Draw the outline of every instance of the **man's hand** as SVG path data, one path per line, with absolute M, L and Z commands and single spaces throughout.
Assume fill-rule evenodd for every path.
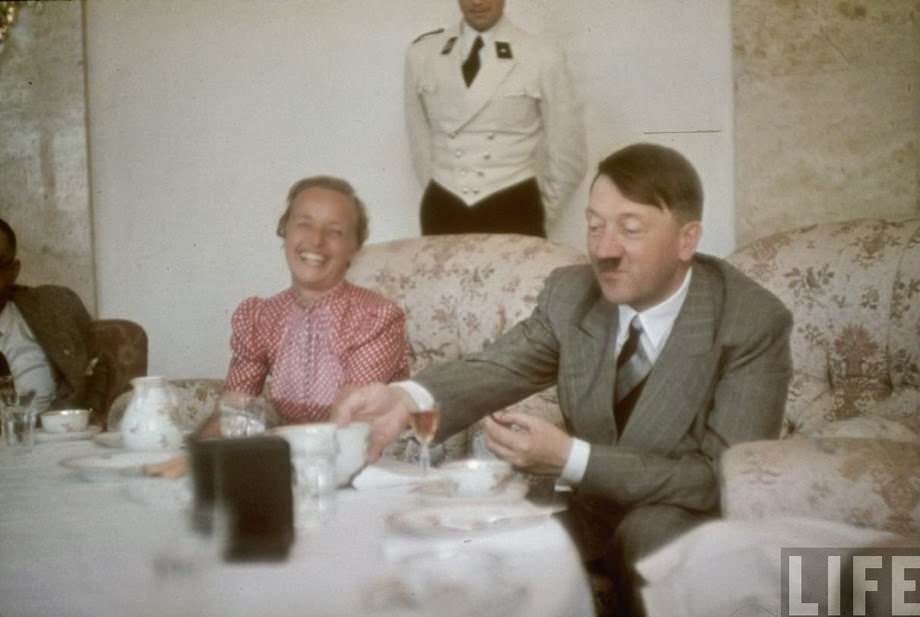
M 409 412 L 416 409 L 415 403 L 404 389 L 377 383 L 346 391 L 335 404 L 331 411 L 331 420 L 342 427 L 354 421 L 368 422 L 372 426 L 368 454 L 369 463 L 379 459 L 384 449 L 398 438 L 408 425 Z
M 485 443 L 492 452 L 515 467 L 533 473 L 559 475 L 566 463 L 571 446 L 571 437 L 553 424 L 541 418 L 518 412 L 499 412 L 486 418 L 484 424 Z

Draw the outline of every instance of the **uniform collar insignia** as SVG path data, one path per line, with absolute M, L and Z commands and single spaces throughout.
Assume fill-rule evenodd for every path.
M 457 40 L 458 36 L 453 36 L 446 41 L 441 51 L 441 55 L 446 55 L 450 53 L 453 47 Z
M 496 41 L 495 45 L 497 57 L 501 59 L 512 59 L 513 56 L 510 43 L 501 41 Z

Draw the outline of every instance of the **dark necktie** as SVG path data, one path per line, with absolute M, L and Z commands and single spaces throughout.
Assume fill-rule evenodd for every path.
M 630 321 L 629 335 L 618 356 L 614 397 L 614 416 L 617 428 L 618 434 L 622 434 L 634 406 L 640 396 L 647 377 L 652 367 L 652 363 L 647 356 L 640 343 L 642 328 L 637 315 Z
M 483 41 L 481 36 L 477 36 L 467 58 L 462 65 L 462 72 L 467 88 L 473 82 L 480 68 L 480 63 L 479 52 L 483 46 Z

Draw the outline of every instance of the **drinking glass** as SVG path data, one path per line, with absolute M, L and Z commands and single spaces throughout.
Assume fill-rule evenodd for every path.
M 226 398 L 218 402 L 218 408 L 220 416 L 221 434 L 226 437 L 249 437 L 264 433 L 266 429 L 266 420 L 264 411 L 258 404 L 254 397 L 239 397 L 234 399 Z
M 0 382 L 0 416 L 2 416 L 2 428 L 7 445 L 17 447 L 17 453 L 25 453 L 31 451 L 34 441 L 34 434 L 37 416 L 31 405 L 33 393 L 28 393 L 18 397 L 10 380 L 9 385 Z
M 421 445 L 421 450 L 419 459 L 420 465 L 423 475 L 428 473 L 430 466 L 430 451 L 429 446 L 435 435 L 439 424 L 440 414 L 438 406 L 436 403 L 429 408 L 410 411 L 409 421 L 414 435 Z
M 336 510 L 336 464 L 338 453 L 338 443 L 336 439 L 336 426 L 332 423 L 315 423 L 313 424 L 290 425 L 273 429 L 272 433 L 281 437 L 289 442 L 293 472 L 293 491 L 295 510 L 295 524 L 299 531 L 308 531 L 325 525 L 332 519 Z

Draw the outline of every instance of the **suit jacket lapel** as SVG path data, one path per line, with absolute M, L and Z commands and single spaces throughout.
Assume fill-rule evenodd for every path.
M 642 394 L 620 439 L 621 445 L 649 448 L 659 451 L 670 451 L 684 436 L 708 396 L 712 381 L 710 374 L 716 363 L 706 360 L 705 356 L 713 352 L 718 316 L 715 300 L 720 292 L 717 283 L 704 268 L 694 267 L 693 274 L 687 296 L 666 343 L 649 376 Z
M 441 58 L 450 58 L 441 62 L 449 63 L 442 69 L 452 71 L 453 76 L 450 80 L 451 88 L 459 90 L 450 94 L 458 100 L 458 113 L 455 126 L 449 129 L 457 132 L 473 119 L 493 97 L 497 89 L 517 64 L 516 57 L 512 52 L 512 58 L 497 58 L 495 43 L 488 44 L 482 48 L 480 55 L 482 62 L 481 68 L 471 86 L 467 88 L 463 80 L 461 66 L 464 60 L 462 46 L 459 39 L 451 52 Z M 514 27 L 507 20 L 503 20 L 496 26 L 494 41 L 514 43 Z
M 618 308 L 599 296 L 582 320 L 575 332 L 575 352 L 577 360 L 573 365 L 578 368 L 566 376 L 565 381 L 571 392 L 575 393 L 578 434 L 590 437 L 590 441 L 598 443 L 612 443 L 616 435 L 612 412 L 614 377 L 616 332 L 618 325 Z
M 14 289 L 13 300 L 51 364 L 60 371 L 71 386 L 78 383 L 84 369 L 71 338 L 73 332 L 63 329 L 55 315 L 55 311 L 62 307 L 48 306 L 42 302 L 31 288 L 18 286 Z

